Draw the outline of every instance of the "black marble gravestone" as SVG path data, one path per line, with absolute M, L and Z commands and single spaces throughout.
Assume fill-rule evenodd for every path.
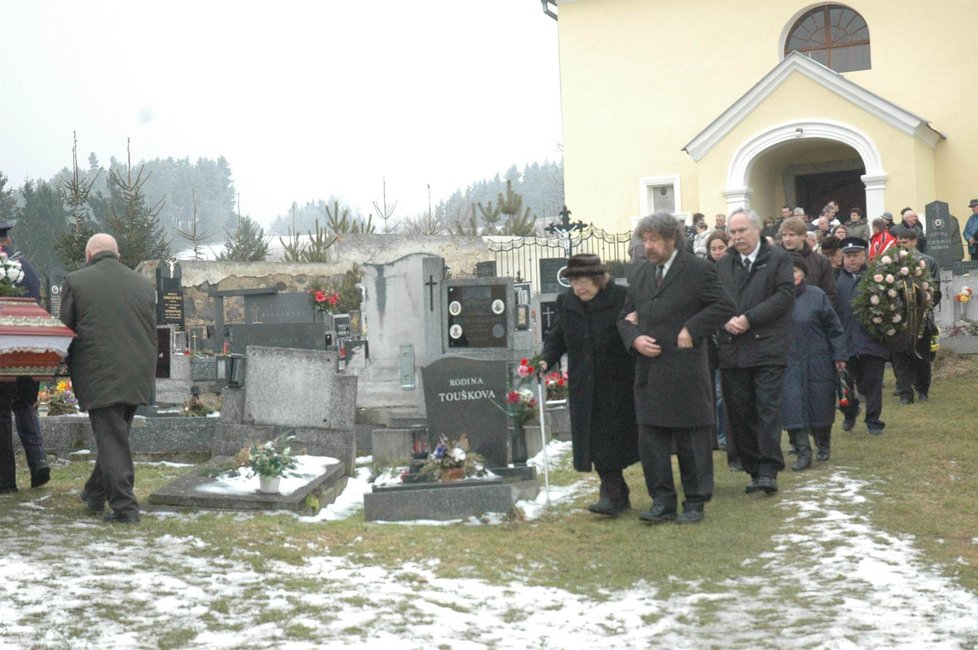
M 157 310 L 157 325 L 175 325 L 179 331 L 184 331 L 185 327 L 184 302 L 184 293 L 181 283 L 182 273 L 179 262 L 175 260 L 162 260 L 156 268 Z
M 926 248 L 926 253 L 935 259 L 939 267 L 945 268 L 961 259 L 963 252 L 959 227 L 956 219 L 950 215 L 947 202 L 935 201 L 925 206 L 927 243 Z
M 506 283 L 496 284 L 473 284 L 448 287 L 448 348 L 508 348 L 507 309 L 511 300 Z
M 443 357 L 422 369 L 428 429 L 432 437 L 432 443 L 436 445 L 440 435 L 444 435 L 453 442 L 462 434 L 467 434 L 471 449 L 483 456 L 490 467 L 505 466 L 507 462 L 508 419 L 505 411 L 508 382 L 507 362 L 500 360 L 479 360 L 462 357 Z
M 540 294 L 547 294 L 562 293 L 570 285 L 568 281 L 559 277 L 559 272 L 567 265 L 567 258 L 545 258 L 539 260 L 540 280 Z

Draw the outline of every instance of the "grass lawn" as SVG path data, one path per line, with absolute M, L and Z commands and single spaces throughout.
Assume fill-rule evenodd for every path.
M 704 523 L 696 526 L 645 526 L 634 516 L 649 505 L 639 465 L 626 471 L 636 510 L 616 519 L 598 518 L 582 508 L 596 496 L 597 482 L 572 502 L 557 504 L 540 518 L 528 521 L 512 515 L 503 524 L 434 526 L 366 524 L 360 512 L 342 521 L 309 523 L 289 514 L 248 515 L 202 512 L 173 516 L 145 515 L 137 530 L 105 525 L 86 513 L 77 496 L 91 463 L 69 462 L 56 466 L 50 486 L 0 498 L 0 524 L 12 539 L 30 539 L 32 516 L 58 523 L 60 541 L 44 550 L 51 559 L 64 552 L 58 545 L 112 549 L 136 534 L 143 544 L 166 548 L 178 542 L 192 562 L 183 561 L 189 578 L 197 560 L 212 569 L 233 562 L 259 574 L 277 572 L 276 586 L 288 594 L 321 591 L 323 579 L 303 569 L 312 558 L 341 557 L 357 565 L 387 571 L 411 589 L 424 589 L 429 577 L 409 567 L 435 566 L 439 577 L 463 580 L 473 578 L 498 586 L 517 585 L 561 589 L 599 604 L 641 584 L 655 585 L 656 599 L 695 592 L 701 597 L 737 589 L 742 594 L 760 593 L 769 568 L 765 558 L 782 556 L 825 499 L 868 517 L 876 528 L 898 539 L 912 539 L 925 562 L 973 594 L 978 594 L 978 437 L 972 419 L 978 393 L 978 359 L 946 357 L 937 366 L 930 402 L 901 407 L 891 395 L 894 381 L 888 372 L 884 392 L 885 435 L 871 438 L 860 421 L 853 432 L 833 431 L 832 460 L 801 473 L 785 472 L 779 477 L 781 492 L 776 496 L 745 495 L 746 474 L 727 472 L 721 451 L 716 454 L 716 489 Z M 149 493 L 187 470 L 159 464 L 137 465 L 137 495 L 144 503 Z M 313 618 L 330 619 L 322 608 L 294 601 L 292 618 L 282 628 L 287 639 L 309 638 Z M 823 496 L 822 489 L 839 474 L 865 483 L 859 501 L 839 504 L 839 495 Z M 183 647 L 201 631 L 174 622 L 156 631 L 158 647 Z M 217 627 L 238 606 L 234 598 L 215 598 L 196 620 Z M 804 582 L 780 584 L 778 598 L 800 603 L 811 597 Z M 723 616 L 723 606 L 709 604 L 708 596 L 694 617 L 701 622 Z M 552 472 L 552 484 L 568 484 L 582 478 L 565 465 Z M 348 593 L 341 598 L 346 607 L 369 607 L 371 595 Z M 793 562 L 814 567 L 819 559 L 800 546 Z M 256 623 L 275 625 L 275 610 L 256 614 Z M 466 616 L 472 605 L 442 603 Z M 777 629 L 778 606 L 771 606 L 769 627 Z M 522 615 L 516 608 L 502 619 L 518 624 Z M 353 635 L 365 634 L 363 625 L 346 622 Z M 819 553 L 831 553 L 836 542 L 823 540 Z M 414 616 L 411 603 L 399 603 L 404 616 Z M 162 555 L 162 573 L 175 571 Z M 23 470 L 18 484 L 30 483 Z

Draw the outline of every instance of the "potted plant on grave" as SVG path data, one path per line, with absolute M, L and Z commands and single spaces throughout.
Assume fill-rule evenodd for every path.
M 546 391 L 546 401 L 548 406 L 555 406 L 565 404 L 568 397 L 568 376 L 566 371 L 559 371 L 555 370 L 547 374 L 544 379 Z
M 527 422 L 538 415 L 538 400 L 536 394 L 529 386 L 538 368 L 540 358 L 539 354 L 531 359 L 522 358 L 516 368 L 514 377 L 510 383 L 510 388 L 507 392 L 504 405 L 496 405 L 506 412 L 511 425 L 511 456 L 514 464 L 525 464 L 527 457 L 527 448 L 524 428 Z
M 481 455 L 470 450 L 467 435 L 463 433 L 456 441 L 449 441 L 446 436 L 441 435 L 439 443 L 429 456 L 424 465 L 419 472 L 420 475 L 433 477 L 441 481 L 449 481 L 475 477 L 485 476 L 487 472 L 484 465 L 484 459 Z
M 248 451 L 246 463 L 250 469 L 253 476 L 258 476 L 260 480 L 259 492 L 273 494 L 278 493 L 280 480 L 290 470 L 296 468 L 296 461 L 287 442 L 290 438 L 283 435 L 260 446 L 252 444 Z

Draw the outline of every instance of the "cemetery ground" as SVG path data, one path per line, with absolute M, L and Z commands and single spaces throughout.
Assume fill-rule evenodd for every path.
M 884 436 L 870 437 L 861 422 L 851 434 L 834 428 L 833 459 L 802 473 L 783 472 L 777 496 L 744 495 L 745 475 L 726 472 L 721 452 L 716 453 L 716 491 L 702 525 L 646 527 L 634 515 L 649 504 L 638 465 L 627 470 L 635 510 L 616 519 L 599 518 L 582 510 L 596 495 L 596 480 L 570 470 L 566 444 L 551 443 L 558 456 L 551 474 L 553 505 L 529 504 L 508 516 L 441 525 L 364 523 L 362 509 L 338 509 L 336 516 L 302 517 L 290 514 L 145 513 L 139 526 L 109 525 L 86 513 L 77 496 L 91 462 L 77 460 L 56 465 L 50 486 L 0 498 L 0 648 L 119 647 L 123 648 L 318 647 L 564 648 L 605 647 L 972 648 L 978 646 L 978 442 L 974 420 L 978 359 L 945 356 L 928 402 L 901 408 L 892 395 L 893 377 L 887 373 Z M 145 463 L 137 465 L 137 494 L 142 498 L 189 468 L 173 464 Z M 363 466 L 351 486 L 363 485 L 371 469 Z

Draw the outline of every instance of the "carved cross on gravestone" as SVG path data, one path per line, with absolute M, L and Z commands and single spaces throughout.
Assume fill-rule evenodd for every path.
M 192 344 L 191 349 L 192 353 L 196 354 L 197 348 L 197 341 L 198 335 L 196 331 L 194 331 L 191 336 Z
M 548 330 L 552 328 L 553 324 L 552 320 L 556 313 L 548 304 L 545 309 L 542 311 L 542 315 L 545 321 L 544 324 L 545 329 Z
M 438 283 L 433 281 L 433 275 L 429 275 L 429 280 L 423 284 L 429 288 L 429 310 L 432 311 L 434 310 L 434 293 L 433 295 L 434 288 Z
M 169 259 L 164 261 L 169 269 L 169 277 L 174 279 L 175 268 L 177 264 L 177 259 Z

